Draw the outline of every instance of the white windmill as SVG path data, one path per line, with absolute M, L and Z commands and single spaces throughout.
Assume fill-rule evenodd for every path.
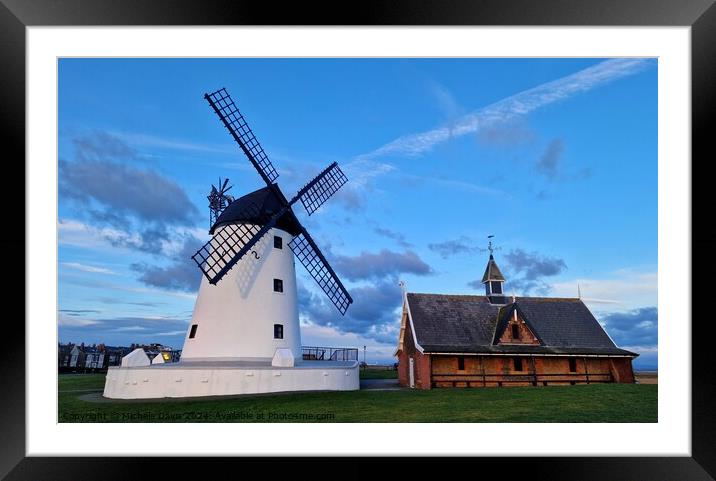
M 203 274 L 198 295 L 179 363 L 150 366 L 146 360 L 132 366 L 109 370 L 105 390 L 106 397 L 150 397 L 183 396 L 317 389 L 358 389 L 357 360 L 333 362 L 302 361 L 294 255 L 301 262 L 339 311 L 344 314 L 353 300 L 309 234 L 294 214 L 292 206 L 300 200 L 310 216 L 348 180 L 335 162 L 330 165 L 288 200 L 275 182 L 278 174 L 229 94 L 223 88 L 204 97 L 267 185 L 236 200 L 226 195 L 228 180 L 214 188 L 209 196 L 212 238 L 192 256 Z M 137 381 L 140 376 L 144 387 Z

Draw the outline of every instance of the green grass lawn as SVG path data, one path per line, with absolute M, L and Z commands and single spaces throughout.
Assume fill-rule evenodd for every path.
M 366 369 L 360 369 L 360 379 L 397 379 L 398 375 L 397 370 L 375 369 L 368 368 Z
M 89 401 L 81 398 L 88 395 L 97 398 L 104 386 L 104 374 L 83 375 L 59 375 L 59 422 L 367 422 L 657 422 L 657 385 L 602 384 L 573 386 L 454 389 L 334 392 L 277 394 L 212 399 L 186 400 L 177 399 L 145 401 Z

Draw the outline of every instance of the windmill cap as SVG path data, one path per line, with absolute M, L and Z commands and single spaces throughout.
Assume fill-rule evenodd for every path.
M 267 186 L 245 195 L 237 199 L 228 205 L 211 228 L 209 232 L 213 234 L 216 228 L 222 225 L 240 223 L 263 225 L 285 205 L 286 199 L 279 199 L 272 189 Z M 285 231 L 294 236 L 299 234 L 301 230 L 301 225 L 290 208 L 277 222 L 275 227 Z M 283 196 L 277 188 L 279 195 Z

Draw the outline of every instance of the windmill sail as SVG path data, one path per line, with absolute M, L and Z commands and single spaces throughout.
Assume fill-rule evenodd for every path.
M 216 284 L 253 246 L 276 224 L 279 214 L 263 226 L 252 224 L 229 224 L 217 230 L 211 240 L 202 246 L 192 257 L 211 284 Z M 257 215 L 258 209 L 254 204 L 247 207 L 247 214 Z
M 323 171 L 313 180 L 298 192 L 298 196 L 309 215 L 313 213 L 334 194 L 347 182 L 347 178 L 335 161 L 330 166 Z
M 289 246 L 299 260 L 340 312 L 344 314 L 353 301 L 350 295 L 317 246 L 306 230 L 302 226 L 301 233 L 290 242 Z
M 210 94 L 205 94 L 204 97 L 219 117 L 234 139 L 239 145 L 266 183 L 270 185 L 278 178 L 278 174 L 254 134 L 225 88 L 219 90 Z

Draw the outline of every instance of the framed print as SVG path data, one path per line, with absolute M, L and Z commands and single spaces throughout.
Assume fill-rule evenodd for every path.
M 132 476 L 124 457 L 164 476 L 181 475 L 186 463 L 231 466 L 230 456 L 342 456 L 461 457 L 480 468 L 502 466 L 508 456 L 517 471 L 550 480 L 556 469 L 576 479 L 712 479 L 716 472 L 709 320 L 693 314 L 710 284 L 692 277 L 693 266 L 709 268 L 713 238 L 702 185 L 709 176 L 692 174 L 712 150 L 707 124 L 713 115 L 716 9 L 711 2 L 527 2 L 370 2 L 348 15 L 305 4 L 279 9 L 237 2 L 174 2 L 169 11 L 153 3 L 2 1 L 3 129 L 7 134 L 6 211 L 21 217 L 20 198 L 25 200 L 23 237 L 13 221 L 5 241 L 8 287 L 25 286 L 24 326 L 7 316 L 2 431 L 7 436 L 0 471 L 10 479 Z M 287 473 L 311 469 L 302 458 L 281 461 Z M 373 466 L 365 459 L 341 460 L 359 469 Z M 274 460 L 250 460 L 267 468 Z

